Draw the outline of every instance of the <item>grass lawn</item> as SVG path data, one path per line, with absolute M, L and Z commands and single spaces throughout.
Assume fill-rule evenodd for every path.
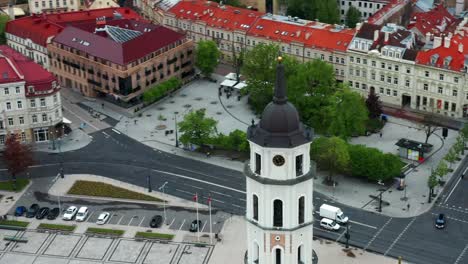
M 135 236 L 135 238 L 142 238 L 157 239 L 172 240 L 174 236 L 173 234 L 154 233 L 150 232 L 137 232 Z
M 27 227 L 29 224 L 29 222 L 24 221 L 8 220 L 0 220 L 0 225 L 10 226 L 23 227 Z
M 110 235 L 120 236 L 124 234 L 124 230 L 111 229 L 101 228 L 95 228 L 89 227 L 86 232 L 87 233 L 101 234 Z
M 18 179 L 17 180 L 16 187 L 17 187 L 15 192 L 20 192 L 29 184 L 30 180 L 29 179 L 25 179 L 22 178 Z M 0 181 L 0 190 L 9 191 L 13 191 L 13 189 L 12 182 L 8 181 Z
M 71 231 L 71 232 L 75 230 L 76 228 L 76 226 L 75 225 L 71 225 L 53 224 L 41 223 L 38 227 L 38 229 L 58 230 L 63 231 Z
M 140 200 L 149 201 L 162 202 L 163 200 L 147 195 L 137 192 L 132 191 L 119 187 L 113 185 L 100 182 L 91 181 L 77 180 L 67 193 L 69 194 L 102 197 L 118 198 L 125 199 Z

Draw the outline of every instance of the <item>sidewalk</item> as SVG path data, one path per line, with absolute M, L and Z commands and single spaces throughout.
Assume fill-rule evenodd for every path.
M 0 195 L 4 196 L 0 199 L 0 216 L 6 215 L 20 198 L 29 188 L 33 183 L 31 180 L 29 185 L 24 187 L 24 189 L 20 192 L 0 191 Z
M 226 264 L 240 264 L 244 263 L 244 258 L 247 247 L 246 234 L 246 222 L 242 216 L 234 216 L 225 222 L 223 229 L 220 234 L 221 237 L 221 241 L 217 243 L 214 250 L 209 263 L 212 264 L 217 264 L 221 263 Z M 350 257 L 343 251 L 344 246 L 338 243 L 319 238 L 313 241 L 313 248 L 317 254 L 319 264 L 377 264 L 394 264 L 398 262 L 395 259 L 376 254 L 370 253 L 356 248 L 350 247 L 352 253 Z
M 79 129 L 74 129 L 67 135 L 62 138 L 55 140 L 55 151 L 53 148 L 53 142 L 51 141 L 44 143 L 37 143 L 33 146 L 35 151 L 48 152 L 55 153 L 71 151 L 79 149 L 84 147 L 88 145 L 92 141 L 92 137 L 83 131 Z

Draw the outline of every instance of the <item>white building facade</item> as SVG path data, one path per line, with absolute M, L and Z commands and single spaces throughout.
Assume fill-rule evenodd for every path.
M 294 106 L 287 101 L 284 74 L 284 66 L 280 64 L 277 67 L 277 75 L 274 100 L 265 109 L 259 124 L 252 124 L 247 131 L 251 149 L 250 160 L 245 169 L 247 191 L 246 208 L 248 255 L 247 264 L 294 264 L 298 263 L 311 264 L 315 256 L 312 249 L 313 233 L 313 177 L 315 173 L 315 165 L 311 163 L 309 154 L 312 132 L 303 126 L 299 119 L 298 113 Z
M 80 0 L 30 0 L 28 1 L 29 5 L 29 10 L 31 14 L 37 14 L 45 12 L 50 13 L 50 12 L 65 11 L 78 11 L 80 8 Z
M 356 0 L 358 1 L 352 0 L 338 0 L 340 11 L 340 15 L 341 23 L 344 23 L 346 19 L 346 15 L 350 7 L 352 6 L 358 9 L 361 13 L 361 18 L 363 21 L 370 17 L 371 16 L 379 10 L 388 4 L 389 0 Z

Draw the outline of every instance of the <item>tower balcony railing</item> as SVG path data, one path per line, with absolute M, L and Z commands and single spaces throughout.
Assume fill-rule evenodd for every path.
M 309 171 L 305 174 L 303 174 L 293 178 L 282 180 L 278 180 L 265 177 L 262 177 L 258 174 L 252 171 L 252 169 L 250 166 L 250 161 L 246 161 L 244 164 L 244 174 L 248 177 L 254 180 L 263 184 L 278 185 L 291 185 L 295 184 L 312 179 L 316 176 L 316 164 L 315 162 L 311 160 L 310 163 Z

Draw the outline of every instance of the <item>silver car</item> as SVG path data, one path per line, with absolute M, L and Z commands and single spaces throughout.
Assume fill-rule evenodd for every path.
M 109 219 L 110 215 L 110 213 L 106 212 L 104 212 L 100 214 L 97 220 L 96 224 L 101 225 L 105 224 Z

